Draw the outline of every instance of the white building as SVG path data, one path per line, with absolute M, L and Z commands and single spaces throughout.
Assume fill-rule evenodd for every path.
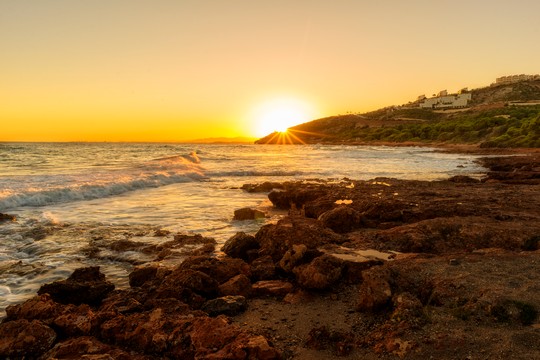
M 462 108 L 467 107 L 468 103 L 472 98 L 472 93 L 462 93 L 460 94 L 439 96 L 427 99 L 420 103 L 420 108 L 437 109 Z
M 497 78 L 496 79 L 495 85 L 498 85 L 515 83 L 523 81 L 540 79 L 540 75 L 529 75 L 522 74 L 518 75 L 514 75 L 504 76 Z

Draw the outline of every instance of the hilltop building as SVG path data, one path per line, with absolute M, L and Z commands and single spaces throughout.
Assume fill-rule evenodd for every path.
M 446 90 L 440 91 L 437 97 L 430 98 L 426 99 L 419 104 L 420 108 L 435 109 L 450 109 L 463 108 L 467 107 L 468 103 L 472 98 L 472 94 L 467 92 L 463 92 L 463 88 L 459 94 L 454 94 L 448 95 Z
M 522 74 L 518 75 L 514 75 L 504 76 L 497 78 L 496 77 L 496 82 L 492 84 L 492 86 L 499 85 L 516 83 L 518 82 L 532 80 L 538 80 L 540 79 L 540 75 L 536 74 L 537 75 L 529 75 Z

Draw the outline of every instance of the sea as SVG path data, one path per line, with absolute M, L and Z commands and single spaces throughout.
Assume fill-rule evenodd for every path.
M 425 180 L 437 180 L 456 175 L 481 177 L 485 170 L 477 163 L 474 155 L 443 153 L 424 147 L 393 147 L 385 146 L 209 144 L 131 143 L 0 143 L 0 213 L 15 215 L 17 220 L 0 223 L 0 318 L 5 316 L 5 307 L 33 297 L 42 284 L 66 278 L 79 266 L 100 266 L 102 271 L 119 289 L 128 286 L 128 275 L 133 266 L 154 260 L 147 255 L 133 250 L 112 252 L 106 256 L 91 257 L 85 249 L 98 240 L 101 244 L 125 239 L 152 244 L 171 240 L 175 234 L 198 234 L 216 239 L 218 247 L 239 231 L 253 234 L 264 224 L 277 221 L 284 213 L 273 209 L 265 193 L 249 193 L 240 189 L 243 184 L 295 180 L 310 182 L 320 179 L 329 181 L 366 180 L 382 177 Z M 259 209 L 268 214 L 263 220 L 233 221 L 234 210 L 245 207 Z M 167 236 L 154 237 L 158 230 Z

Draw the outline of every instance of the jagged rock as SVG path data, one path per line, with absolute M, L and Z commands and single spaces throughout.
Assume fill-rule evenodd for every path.
M 280 268 L 287 272 L 292 272 L 293 268 L 303 260 L 305 254 L 308 250 L 306 245 L 301 244 L 299 245 L 293 245 L 291 249 L 287 251 L 279 262 Z
M 77 268 L 67 280 L 63 280 L 43 285 L 38 291 L 38 295 L 48 293 L 54 301 L 65 304 L 71 303 L 76 305 L 84 303 L 92 305 L 99 304 L 114 288 L 113 284 L 105 280 L 105 275 L 100 272 L 99 267 Z
M 146 356 L 136 354 L 132 352 L 128 352 L 116 347 L 102 343 L 96 338 L 88 336 L 84 336 L 74 338 L 58 343 L 41 357 L 44 359 L 83 359 L 94 360 L 117 359 L 128 360 L 126 359 L 141 360 L 145 360 L 150 359 Z
M 0 325 L 0 357 L 5 359 L 14 358 L 37 358 L 52 347 L 57 337 L 55 331 L 38 320 L 29 321 L 24 319 L 5 322 Z
M 2 213 L 0 213 L 0 223 L 4 222 L 11 221 L 11 222 L 16 221 L 16 216 Z
M 261 192 L 269 192 L 275 189 L 283 189 L 284 187 L 285 186 L 281 183 L 277 182 L 262 182 L 264 183 L 256 184 L 243 184 L 241 188 L 241 189 L 246 191 L 250 193 Z
M 398 295 L 395 295 L 392 300 L 393 304 L 393 311 L 391 317 L 392 320 L 397 321 L 405 321 L 413 325 L 417 325 L 423 320 L 422 313 L 423 306 L 420 300 L 415 296 L 407 292 L 405 292 Z
M 129 283 L 131 287 L 140 287 L 147 283 L 158 283 L 162 281 L 165 277 L 171 273 L 171 270 L 163 266 L 153 264 L 149 266 L 145 265 L 139 266 L 134 268 L 129 275 Z
M 233 277 L 239 274 L 243 274 L 249 277 L 251 274 L 250 266 L 246 262 L 241 259 L 225 257 L 219 259 L 215 257 L 202 255 L 204 256 L 193 256 L 188 258 L 181 263 L 178 267 L 185 269 L 190 269 L 200 271 L 208 275 L 220 284 L 224 283 Z
M 293 290 L 293 285 L 289 282 L 284 281 L 280 280 L 267 280 L 265 281 L 259 281 L 252 285 L 252 291 L 255 296 L 285 296 Z
M 331 229 L 337 233 L 345 233 L 349 232 L 353 230 L 364 226 L 366 221 L 363 215 L 359 212 L 353 208 L 348 206 L 339 206 L 318 216 L 318 220 L 322 222 L 323 225 Z
M 33 297 L 21 304 L 11 305 L 6 308 L 7 320 L 17 320 L 21 319 L 34 320 L 40 320 L 46 324 L 51 324 L 55 317 L 59 316 L 65 309 L 65 306 L 54 302 L 49 294 L 44 294 Z
M 236 315 L 246 310 L 247 306 L 247 302 L 245 296 L 225 296 L 210 300 L 203 304 L 202 308 L 200 309 L 206 312 L 211 316 L 215 316 L 223 314 L 225 315 L 232 316 Z
M 248 277 L 242 274 L 239 274 L 228 281 L 224 283 L 219 286 L 219 293 L 224 296 L 229 295 L 240 295 L 246 297 L 250 295 L 252 290 L 251 282 Z
M 253 279 L 257 281 L 260 280 L 269 280 L 275 278 L 276 268 L 271 256 L 267 255 L 268 256 L 263 256 L 254 260 L 251 264 L 251 270 Z
M 293 245 L 299 245 L 303 244 L 309 249 L 316 249 L 323 244 L 332 243 L 341 243 L 345 241 L 345 238 L 322 226 L 321 223 L 313 219 L 295 216 L 290 216 L 281 220 L 276 224 L 269 224 L 262 227 L 256 234 L 256 239 L 261 246 L 260 255 L 269 255 L 273 258 L 274 262 L 278 262 L 285 254 L 288 250 L 292 249 Z
M 289 209 L 293 206 L 298 209 L 302 208 L 304 204 L 308 202 L 316 199 L 320 197 L 324 196 L 325 192 L 318 188 L 295 188 L 290 190 L 282 191 L 273 191 L 268 194 L 268 197 L 275 207 L 282 209 Z
M 245 220 L 253 220 L 261 218 L 265 218 L 265 213 L 261 211 L 255 209 L 247 208 L 242 208 L 234 211 L 234 220 L 242 221 Z
M 321 290 L 329 288 L 331 286 L 336 284 L 342 275 L 343 265 L 342 261 L 330 255 L 325 255 L 315 258 L 311 263 L 302 265 L 295 268 L 293 271 L 296 276 L 297 281 L 300 286 L 307 289 L 316 289 Z
M 86 335 L 91 335 L 96 332 L 100 323 L 100 320 L 97 314 L 86 304 L 82 304 L 55 318 L 53 323 L 56 330 L 64 337 L 70 337 Z
M 363 281 L 359 290 L 359 294 L 358 309 L 361 311 L 376 311 L 388 305 L 392 297 L 392 290 L 390 284 L 390 271 L 386 268 L 382 266 L 376 266 L 367 270 L 362 273 Z
M 208 298 L 212 298 L 218 295 L 218 282 L 203 272 L 190 269 L 176 268 L 171 274 L 166 277 L 160 287 L 161 288 L 171 288 L 176 287 L 189 289 L 198 294 Z
M 249 259 L 248 252 L 249 250 L 258 249 L 259 245 L 254 236 L 246 234 L 243 232 L 239 232 L 227 240 L 221 249 L 224 253 L 231 257 L 236 258 L 240 258 L 246 261 Z

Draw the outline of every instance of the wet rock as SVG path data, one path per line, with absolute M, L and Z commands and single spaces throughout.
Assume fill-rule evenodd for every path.
M 258 249 L 259 245 L 254 236 L 246 234 L 243 232 L 239 232 L 227 240 L 221 249 L 224 253 L 233 258 L 240 258 L 248 262 L 249 255 L 248 257 L 248 250 Z
M 362 275 L 363 281 L 359 290 L 359 294 L 358 309 L 361 311 L 375 311 L 383 308 L 389 305 L 392 295 L 392 290 L 390 284 L 390 271 L 386 268 L 382 266 L 377 266 L 363 272 Z
M 284 187 L 285 186 L 281 183 L 275 182 L 262 182 L 264 183 L 256 184 L 243 184 L 241 188 L 241 189 L 246 191 L 250 193 L 261 192 L 269 192 L 275 189 L 283 189 Z
M 302 244 L 298 245 L 293 245 L 291 249 L 287 251 L 279 262 L 280 268 L 287 272 L 291 272 L 295 266 L 301 262 L 308 250 L 306 245 Z
M 254 260 L 251 265 L 252 278 L 257 281 L 260 280 L 269 280 L 275 278 L 276 268 L 271 256 L 267 255 L 268 256 L 263 256 Z
M 37 358 L 51 348 L 55 341 L 57 336 L 53 330 L 38 320 L 29 321 L 24 319 L 5 322 L 0 325 L 0 357 L 5 359 L 14 358 Z
M 268 197 L 275 207 L 282 209 L 289 209 L 294 206 L 295 208 L 300 209 L 308 202 L 316 199 L 320 197 L 324 196 L 325 192 L 318 188 L 295 188 L 290 190 L 282 191 L 273 191 L 268 194 Z
M 290 282 L 279 280 L 268 280 L 264 281 L 259 281 L 252 285 L 253 296 L 285 296 L 293 290 L 293 286 Z
M 215 257 L 203 255 L 204 256 L 193 256 L 186 259 L 178 267 L 185 269 L 190 269 L 200 271 L 206 274 L 217 281 L 220 284 L 224 283 L 236 275 L 243 274 L 249 277 L 251 276 L 250 266 L 246 262 L 241 259 L 225 257 L 219 259 Z
M 203 304 L 200 310 L 207 312 L 211 316 L 215 316 L 223 314 L 225 315 L 232 316 L 239 314 L 245 311 L 247 307 L 247 302 L 245 296 L 225 296 L 210 300 Z
M 65 313 L 55 318 L 53 324 L 58 333 L 63 337 L 70 337 L 86 335 L 92 335 L 97 332 L 97 330 L 100 324 L 100 318 L 88 305 L 84 304 L 73 308 L 71 311 Z
M 277 223 L 263 226 L 257 233 L 255 237 L 261 247 L 260 252 L 261 255 L 270 255 L 275 262 L 281 260 L 287 251 L 292 249 L 293 245 L 299 245 L 303 244 L 309 249 L 316 249 L 323 244 L 332 243 L 341 243 L 345 241 L 345 238 L 322 226 L 320 222 L 299 216 L 288 216 Z
M 480 180 L 472 178 L 468 176 L 462 175 L 457 175 L 448 179 L 448 181 L 456 183 L 480 183 Z
M 248 277 L 242 274 L 239 274 L 219 286 L 219 293 L 222 295 L 239 295 L 247 297 L 251 294 L 252 289 L 251 282 Z
M 163 266 L 159 265 L 151 264 L 153 265 L 144 265 L 135 267 L 129 275 L 129 283 L 131 287 L 140 287 L 146 284 L 160 283 L 165 277 L 171 273 L 171 270 Z
M 16 216 L 2 213 L 0 213 L 0 223 L 5 222 L 12 222 L 16 221 Z
M 137 360 L 146 360 L 148 357 L 136 354 L 132 352 L 128 352 L 116 347 L 102 343 L 97 338 L 86 336 L 72 338 L 59 343 L 43 355 L 42 359 L 87 359 L 91 360 L 120 359 L 126 360 L 130 359 Z
M 49 324 L 59 315 L 65 310 L 65 306 L 54 302 L 49 294 L 44 294 L 33 297 L 21 304 L 11 305 L 6 308 L 7 320 L 14 320 L 23 319 L 32 320 L 41 320 L 44 324 Z
M 302 287 L 308 289 L 315 289 L 320 290 L 327 289 L 338 282 L 341 277 L 343 268 L 344 267 L 342 261 L 330 255 L 325 255 L 315 258 L 311 263 L 297 267 L 292 271 L 295 273 L 298 284 Z
M 167 288 L 183 288 L 192 290 L 194 292 L 207 298 L 212 298 L 218 295 L 218 282 L 206 274 L 200 271 L 190 269 L 176 268 L 171 274 L 166 277 L 160 287 L 160 289 Z
M 364 227 L 366 220 L 362 214 L 353 208 L 348 206 L 339 206 L 335 208 L 326 212 L 319 216 L 318 220 L 321 221 L 324 226 L 329 228 L 338 233 L 346 233 L 358 228 Z
M 242 208 L 234 211 L 234 215 L 233 220 L 243 221 L 246 220 L 253 220 L 263 218 L 266 216 L 264 212 L 255 209 L 247 208 Z
M 92 305 L 99 304 L 114 288 L 113 284 L 105 280 L 105 275 L 99 271 L 99 267 L 77 268 L 68 279 L 55 282 L 43 285 L 38 291 L 38 295 L 48 293 L 54 301 L 65 304 L 69 303 L 78 305 L 84 303 Z

